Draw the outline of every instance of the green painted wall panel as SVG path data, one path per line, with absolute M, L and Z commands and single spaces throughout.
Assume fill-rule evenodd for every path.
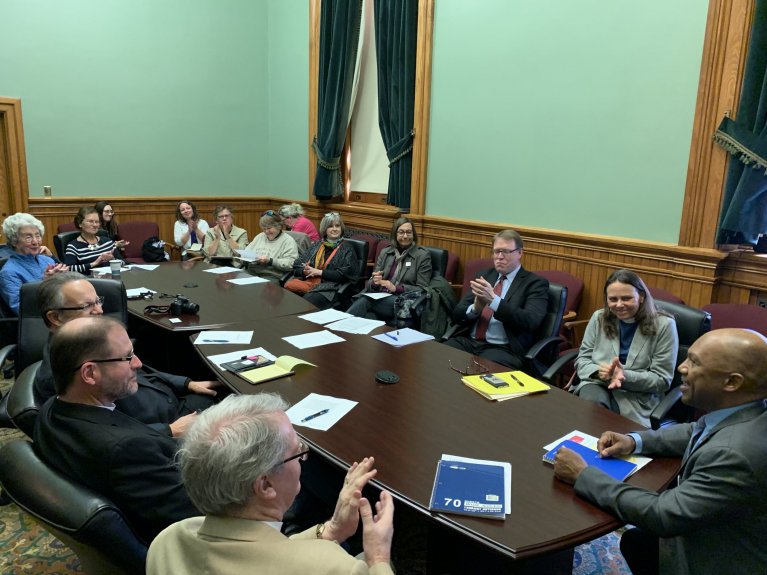
M 626 0 L 474 0 L 437 0 L 435 14 L 427 214 L 677 243 L 708 3 L 692 0 L 630 2 Z

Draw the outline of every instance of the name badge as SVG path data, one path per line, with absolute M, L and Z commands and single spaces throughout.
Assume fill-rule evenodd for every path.
M 409 261 L 405 263 L 406 267 L 410 267 L 412 263 L 413 262 Z

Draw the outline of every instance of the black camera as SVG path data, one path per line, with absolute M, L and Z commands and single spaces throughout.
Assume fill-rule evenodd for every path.
M 175 316 L 188 314 L 193 315 L 198 313 L 199 309 L 199 305 L 190 301 L 187 297 L 178 296 L 169 306 L 169 310 L 170 314 Z

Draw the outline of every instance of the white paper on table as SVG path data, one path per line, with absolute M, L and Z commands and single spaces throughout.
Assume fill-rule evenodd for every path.
M 244 285 L 260 283 L 269 282 L 269 280 L 261 277 L 255 276 L 251 276 L 247 277 L 229 279 L 226 281 L 237 285 Z
M 126 297 L 128 298 L 135 297 L 139 297 L 143 294 L 148 292 L 153 294 L 158 292 L 149 288 L 142 287 L 138 288 L 134 288 L 126 289 Z
M 598 438 L 589 434 L 574 429 L 573 431 L 543 447 L 544 451 L 547 452 L 554 448 L 565 440 L 572 440 L 596 451 L 598 446 Z M 632 475 L 652 461 L 652 458 L 640 455 L 632 454 L 618 457 L 637 465 L 636 469 L 629 475 Z
M 171 323 L 182 323 L 180 322 L 184 321 L 179 318 L 170 318 L 167 320 Z
M 152 271 L 158 268 L 160 264 L 131 264 L 128 266 L 128 270 L 136 268 L 148 271 Z
M 282 339 L 300 349 L 304 349 L 314 347 L 346 341 L 343 338 L 327 330 L 323 330 L 321 331 L 293 336 L 283 337 Z
M 288 409 L 286 413 L 293 425 L 298 425 L 319 430 L 328 430 L 354 407 L 358 404 L 356 401 L 311 393 L 309 395 Z M 304 422 L 301 421 L 309 416 L 316 414 L 327 409 L 328 412 Z
M 300 315 L 297 317 L 320 325 L 333 322 L 347 318 L 354 317 L 350 314 L 332 308 L 307 314 Z
M 195 341 L 195 344 L 250 344 L 254 332 L 252 330 L 248 331 L 236 331 L 212 330 L 202 332 Z
M 216 365 L 220 370 L 222 363 L 233 361 L 240 360 L 244 357 L 259 355 L 263 356 L 273 361 L 276 361 L 277 357 L 272 354 L 261 347 L 232 352 L 207 356 L 207 359 Z M 202 336 L 198 336 L 199 340 Z
M 504 470 L 504 481 L 505 499 L 504 514 L 511 514 L 511 480 L 512 468 L 510 463 L 498 461 L 477 459 L 451 455 L 446 454 L 442 454 L 442 460 L 481 464 L 489 464 L 502 466 Z
M 259 255 L 255 252 L 244 250 L 240 250 L 236 249 L 234 250 L 238 255 L 238 259 L 248 262 L 255 262 Z
M 402 328 L 404 329 L 395 330 L 373 336 L 373 338 L 386 343 L 395 347 L 401 347 L 412 344 L 435 339 L 432 335 L 417 331 L 410 328 Z
M 351 317 L 334 322 L 325 326 L 328 329 L 350 333 L 361 334 L 367 334 L 379 327 L 385 325 L 384 321 L 351 316 Z
M 204 272 L 216 274 L 222 274 L 243 271 L 238 268 L 229 266 L 223 266 L 221 267 L 211 268 L 203 270 Z
M 110 274 L 112 273 L 111 268 L 110 266 L 103 266 L 105 267 L 92 268 L 91 271 L 92 273 L 101 274 Z M 128 267 L 121 267 L 120 272 L 126 271 L 130 271 L 130 266 L 126 266 Z
M 374 300 L 382 299 L 388 297 L 389 297 L 393 294 L 390 293 L 382 292 L 366 292 L 362 294 L 360 294 Z

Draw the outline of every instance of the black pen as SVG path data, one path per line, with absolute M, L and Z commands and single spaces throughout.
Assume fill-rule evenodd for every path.
M 510 373 L 510 377 L 521 386 L 524 387 L 524 383 L 519 379 L 512 373 Z
M 325 409 L 313 414 L 306 417 L 299 421 L 302 423 L 306 422 L 323 415 L 329 412 L 329 409 Z

